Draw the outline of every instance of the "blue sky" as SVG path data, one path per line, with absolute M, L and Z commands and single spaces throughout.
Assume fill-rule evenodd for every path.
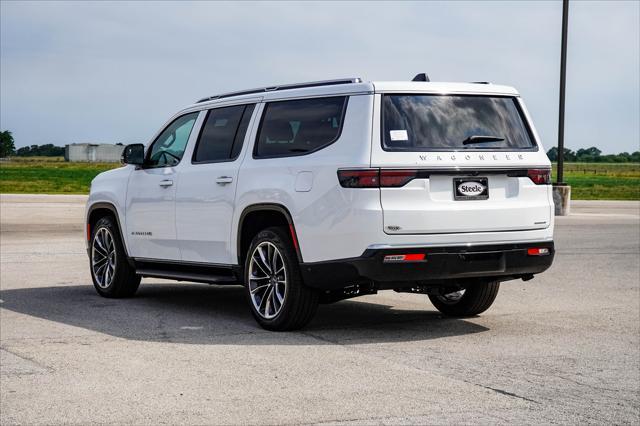
M 556 144 L 559 76 L 561 2 L 355 2 L 280 3 L 148 2 L 1 2 L 0 7 L 0 128 L 13 131 L 17 146 L 48 143 L 95 142 L 114 143 L 146 142 L 173 112 L 201 97 L 215 93 L 273 84 L 356 76 L 369 80 L 407 80 L 420 71 L 439 81 L 488 81 L 515 86 L 523 95 L 546 148 Z M 595 145 L 607 153 L 640 150 L 640 2 L 571 2 L 570 11 L 566 129 L 566 145 L 573 149 Z

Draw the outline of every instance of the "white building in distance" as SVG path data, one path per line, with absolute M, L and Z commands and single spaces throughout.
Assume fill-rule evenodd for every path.
M 70 144 L 65 146 L 65 161 L 74 162 L 119 162 L 121 159 L 122 152 L 125 146 L 121 144 L 114 145 L 112 144 L 102 144 L 80 143 L 78 144 Z

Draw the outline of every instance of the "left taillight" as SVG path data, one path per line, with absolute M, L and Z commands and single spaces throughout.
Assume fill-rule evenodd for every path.
M 338 170 L 338 178 L 341 186 L 347 188 L 379 188 L 379 169 L 351 169 L 349 170 Z
M 402 187 L 412 180 L 418 178 L 418 170 L 400 169 L 345 169 L 343 170 L 338 170 L 338 178 L 341 186 L 347 188 L 387 188 Z
M 538 185 L 545 185 L 551 183 L 551 169 L 530 169 L 526 172 L 531 181 Z

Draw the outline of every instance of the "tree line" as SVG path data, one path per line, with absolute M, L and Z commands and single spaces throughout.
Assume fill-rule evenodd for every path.
M 575 152 L 567 148 L 564 148 L 564 161 L 569 162 L 602 163 L 617 163 L 640 162 L 640 151 L 636 151 L 632 153 L 624 152 L 617 154 L 602 155 L 602 151 L 594 146 L 589 148 L 583 148 L 579 149 Z M 552 162 L 556 162 L 558 159 L 558 150 L 556 146 L 547 151 L 547 155 Z

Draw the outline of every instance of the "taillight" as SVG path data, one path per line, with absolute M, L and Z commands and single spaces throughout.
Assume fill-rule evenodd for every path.
M 338 178 L 341 186 L 347 188 L 379 188 L 379 169 L 362 169 L 360 170 L 338 170 Z
M 551 169 L 529 169 L 527 174 L 531 181 L 538 185 L 545 185 L 551 183 Z
M 545 256 L 550 254 L 550 249 L 548 248 L 542 248 L 537 247 L 533 248 L 528 248 L 526 253 L 530 256 Z
M 347 188 L 369 188 L 392 187 L 402 187 L 418 176 L 418 170 L 412 170 L 353 169 L 347 169 L 343 170 L 338 170 L 338 178 L 341 186 Z
M 402 187 L 410 181 L 416 178 L 418 173 L 417 170 L 381 170 L 380 177 L 380 187 Z

